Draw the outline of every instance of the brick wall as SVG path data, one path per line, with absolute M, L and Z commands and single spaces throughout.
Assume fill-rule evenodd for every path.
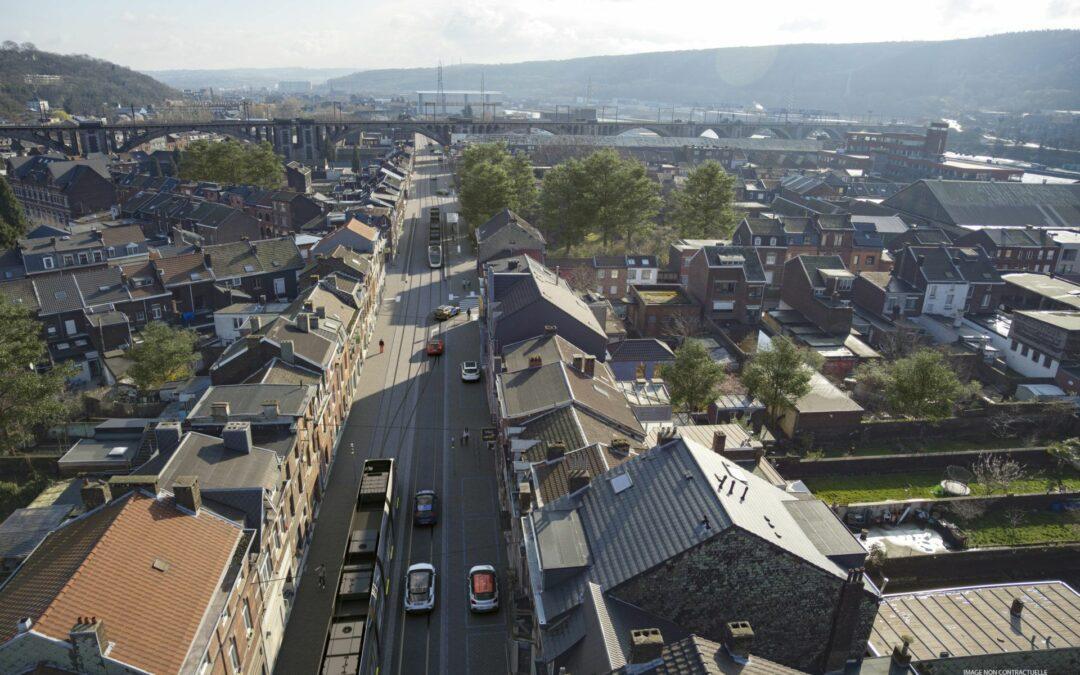
M 890 579 L 885 593 L 925 590 L 992 583 L 1000 583 L 1024 581 L 1061 580 L 1076 588 L 1080 578 L 1080 566 L 1076 565 L 1080 557 L 1080 544 L 1073 543 L 970 550 L 924 555 L 886 558 L 881 572 Z
M 753 652 L 792 667 L 814 671 L 823 663 L 831 631 L 830 618 L 838 601 L 844 580 L 821 570 L 780 548 L 741 530 L 733 529 L 722 533 L 683 555 L 676 557 L 614 589 L 613 595 L 652 613 L 675 622 L 704 637 L 720 641 L 724 622 L 736 620 L 750 621 L 755 633 Z M 858 612 L 849 658 L 860 659 L 877 610 L 877 599 L 867 591 Z

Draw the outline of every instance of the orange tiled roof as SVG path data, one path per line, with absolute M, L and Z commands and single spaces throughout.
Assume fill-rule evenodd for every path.
M 34 631 L 65 642 L 79 617 L 94 616 L 103 621 L 108 639 L 115 644 L 109 657 L 150 672 L 178 673 L 242 536 L 241 528 L 205 511 L 195 516 L 177 509 L 171 499 L 155 499 L 140 492 L 118 500 L 51 534 L 0 591 L 0 639 L 10 639 L 19 617 L 34 617 Z M 156 570 L 154 562 L 163 560 L 165 571 Z

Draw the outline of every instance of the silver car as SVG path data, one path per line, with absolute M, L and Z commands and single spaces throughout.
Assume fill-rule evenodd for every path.
M 429 563 L 416 563 L 409 567 L 406 576 L 404 597 L 405 611 L 410 613 L 429 612 L 435 607 L 435 589 L 436 577 L 435 568 Z

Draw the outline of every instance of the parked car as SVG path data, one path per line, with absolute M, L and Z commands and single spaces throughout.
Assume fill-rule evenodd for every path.
M 427 612 L 433 610 L 435 603 L 435 589 L 436 577 L 435 568 L 429 563 L 416 563 L 409 567 L 406 574 L 404 598 L 406 612 Z
M 440 188 L 436 190 L 436 194 L 439 196 L 449 196 L 450 193 L 448 189 L 444 188 Z
M 427 342 L 426 349 L 426 354 L 429 356 L 436 356 L 444 354 L 445 344 L 442 338 L 432 338 Z
M 438 518 L 438 498 L 434 490 L 426 489 L 417 491 L 414 498 L 414 525 L 423 526 L 436 525 Z
M 479 363 L 474 361 L 466 361 L 461 363 L 461 379 L 465 382 L 475 382 L 481 380 L 481 375 Z
M 450 305 L 442 305 L 433 310 L 433 315 L 435 319 L 441 321 L 449 319 L 460 314 L 461 310 L 460 306 Z
M 477 613 L 497 611 L 499 602 L 498 583 L 497 575 L 494 567 L 490 565 L 476 565 L 471 568 L 468 575 L 468 593 L 470 610 Z

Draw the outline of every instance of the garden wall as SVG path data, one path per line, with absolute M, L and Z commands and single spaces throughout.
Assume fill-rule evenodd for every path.
M 1050 544 L 1030 546 L 974 550 L 885 559 L 880 572 L 889 580 L 884 592 L 889 593 L 1018 581 L 1062 580 L 1076 588 L 1080 588 L 1080 544 Z
M 916 453 L 872 456 L 839 457 L 810 459 L 791 456 L 772 458 L 772 462 L 783 477 L 788 480 L 802 479 L 832 475 L 863 475 L 940 469 L 943 473 L 948 466 L 958 465 L 968 469 L 981 454 L 988 454 L 1014 459 L 1025 466 L 1036 469 L 1053 467 L 1054 459 L 1041 447 L 1024 448 L 963 451 L 943 453 Z
M 954 504 L 970 504 L 980 506 L 987 512 L 1005 509 L 1035 510 L 1048 508 L 1055 504 L 1080 500 L 1080 492 L 1050 493 L 1018 495 L 988 495 L 926 499 L 897 500 L 878 502 L 856 503 L 834 508 L 838 517 L 844 520 L 848 512 L 855 511 L 860 512 L 872 518 L 876 518 L 887 512 L 899 515 L 909 506 L 915 509 L 940 512 L 945 511 Z

